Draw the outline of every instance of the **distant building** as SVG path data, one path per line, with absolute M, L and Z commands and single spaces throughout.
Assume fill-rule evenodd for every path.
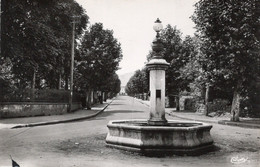
M 126 95 L 125 88 L 127 86 L 121 86 L 120 95 Z
M 127 73 L 119 75 L 119 78 L 121 82 L 121 89 L 119 94 L 122 95 L 127 95 L 125 91 L 125 90 L 127 83 L 129 80 L 134 74 L 134 72 L 130 72 L 128 73 Z

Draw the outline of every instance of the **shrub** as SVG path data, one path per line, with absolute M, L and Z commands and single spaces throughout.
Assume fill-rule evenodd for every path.
M 243 117 L 258 117 L 259 119 L 260 115 L 260 111 L 259 113 L 260 105 L 256 103 L 254 103 L 254 101 L 252 99 L 248 98 L 244 98 L 241 100 L 241 104 L 240 109 L 241 109 L 240 116 Z
M 229 101 L 225 99 L 214 99 L 213 102 L 209 103 L 208 108 L 210 113 L 211 112 L 221 112 L 219 111 L 224 112 L 230 112 L 231 106 L 229 105 Z
M 173 95 L 168 95 L 168 100 L 169 98 L 168 103 L 168 107 L 176 107 L 175 96 Z
M 189 110 L 196 111 L 196 107 L 194 106 L 196 106 L 196 102 L 195 99 L 191 98 L 187 98 L 186 100 L 185 98 L 184 105 L 184 110 Z

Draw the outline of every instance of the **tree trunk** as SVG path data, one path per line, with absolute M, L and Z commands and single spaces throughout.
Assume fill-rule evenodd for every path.
M 33 72 L 32 83 L 31 88 L 34 89 L 35 89 L 35 85 L 36 77 L 36 70 L 34 68 Z
M 100 104 L 103 104 L 103 92 L 101 91 Z
M 68 89 L 69 78 L 66 74 L 65 79 L 65 90 L 69 90 Z
M 35 88 L 38 89 L 42 88 L 41 87 L 41 79 L 40 78 L 36 78 L 35 84 Z
M 91 89 L 88 89 L 86 93 L 86 107 L 89 111 L 91 108 L 91 97 L 92 93 Z
M 34 102 L 35 96 L 35 90 L 36 76 L 36 71 L 34 67 L 33 71 L 32 84 L 31 86 L 32 90 L 32 96 L 31 96 Z
M 209 91 L 210 87 L 208 83 L 206 85 L 205 101 L 205 106 L 204 115 L 207 116 L 208 116 L 209 110 L 208 112 L 208 107 L 209 95 Z
M 8 0 L 3 0 L 0 2 L 1 4 L 1 26 L 0 24 L 1 28 L 1 56 L 6 57 L 7 57 L 8 49 L 6 46 L 7 46 L 7 42 L 3 42 L 7 40 L 7 34 L 6 32 L 9 27 L 5 26 L 7 24 L 5 24 L 8 19 L 7 16 L 8 5 L 10 5 L 10 3 L 8 3 Z
M 179 95 L 177 95 L 175 99 L 176 107 L 176 111 L 180 111 L 180 104 L 179 106 L 180 100 Z
M 232 104 L 231 111 L 231 121 L 233 121 L 238 122 L 239 120 L 240 108 L 240 104 L 241 96 L 239 92 L 238 93 L 238 89 L 237 89 L 234 91 Z
M 107 94 L 109 93 L 105 92 L 104 93 L 104 102 L 108 101 L 107 100 Z
M 61 87 L 61 73 L 59 73 L 58 84 L 58 88 L 60 91 Z

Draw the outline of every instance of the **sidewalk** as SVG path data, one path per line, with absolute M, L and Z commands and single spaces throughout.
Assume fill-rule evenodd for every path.
M 93 117 L 97 115 L 106 109 L 106 107 L 114 100 L 108 99 L 107 101 L 102 104 L 96 104 L 92 106 L 91 110 L 83 109 L 70 113 L 69 113 L 62 115 L 40 116 L 34 117 L 26 117 L 16 118 L 0 119 L 0 129 L 5 128 L 16 128 L 29 127 L 46 125 L 62 123 L 69 122 L 71 122 L 86 119 Z
M 258 118 L 240 118 L 240 122 L 232 122 L 229 117 L 210 117 L 206 116 L 201 113 L 198 113 L 186 111 L 176 111 L 175 108 L 166 108 L 165 110 L 166 114 L 170 115 L 170 116 L 188 120 L 196 121 L 201 122 L 212 123 L 226 125 L 237 126 L 247 128 L 260 128 L 260 119 Z M 136 99 L 140 102 L 145 105 L 150 106 L 150 103 L 151 102 L 138 99 Z

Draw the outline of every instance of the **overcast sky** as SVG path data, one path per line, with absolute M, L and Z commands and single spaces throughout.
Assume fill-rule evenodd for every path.
M 103 23 L 105 29 L 109 29 L 114 31 L 114 35 L 121 44 L 123 54 L 123 58 L 119 65 L 121 69 L 116 73 L 122 74 L 135 71 L 144 67 L 146 61 L 146 57 L 151 49 L 151 44 L 156 34 L 152 28 L 155 20 L 159 17 L 164 27 L 168 24 L 175 26 L 183 33 L 183 37 L 187 35 L 193 36 L 195 31 L 194 24 L 190 18 L 194 11 L 194 4 L 199 0 L 75 0 L 86 10 L 87 14 L 90 18 L 90 24 L 93 24 L 97 22 Z

